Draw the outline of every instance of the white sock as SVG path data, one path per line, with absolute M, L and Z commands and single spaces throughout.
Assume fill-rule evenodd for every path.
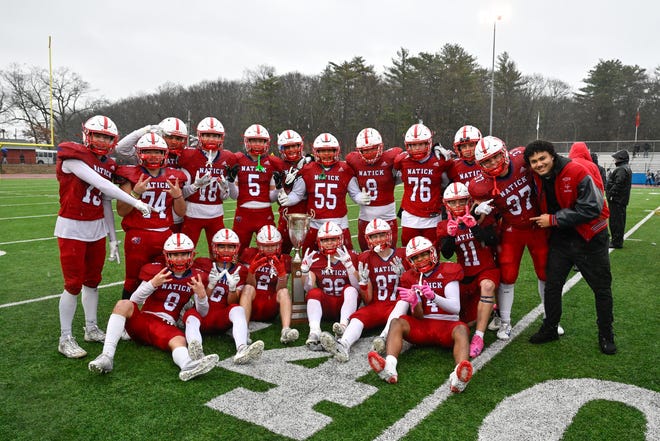
M 544 305 L 544 296 L 545 286 L 546 282 L 539 279 L 538 280 L 538 290 L 542 305 L 543 303 Z M 546 318 L 545 309 L 543 309 L 543 316 L 544 320 Z
M 86 322 L 86 326 L 92 326 L 97 324 L 97 314 L 99 297 L 98 288 L 93 288 L 83 285 L 81 293 L 81 301 L 83 308 Z
M 396 357 L 392 355 L 388 355 L 387 354 L 386 359 L 385 369 L 390 372 L 396 372 L 396 369 L 398 361 Z
M 112 313 L 109 318 L 106 330 L 106 335 L 102 352 L 112 358 L 114 357 L 117 345 L 120 339 L 125 326 L 126 319 L 123 315 Z
M 484 336 L 484 332 L 482 331 L 476 330 L 475 332 L 475 336 L 478 336 L 482 338 L 482 340 Z
M 172 352 L 172 357 L 175 364 L 182 370 L 186 368 L 192 361 L 189 354 L 187 347 L 182 346 L 175 348 Z
M 248 331 L 248 327 L 247 322 L 245 316 L 245 312 L 244 307 L 238 306 L 231 309 L 229 315 L 229 320 L 233 323 L 232 333 L 235 344 L 237 350 L 242 346 L 247 345 Z
M 72 325 L 77 306 L 77 296 L 70 293 L 65 289 L 60 297 L 59 306 L 59 314 L 61 330 L 61 337 L 72 336 Z
M 381 337 L 386 338 L 388 334 L 391 322 L 394 318 L 398 318 L 402 315 L 406 314 L 410 304 L 404 301 L 400 300 L 395 304 L 395 306 L 388 317 L 387 322 L 383 330 L 380 335 Z
M 322 316 L 322 306 L 319 300 L 311 299 L 307 301 L 307 311 L 308 319 L 310 330 L 310 334 L 314 333 L 319 334 L 321 333 L 321 328 L 320 324 Z
M 340 323 L 347 326 L 351 315 L 357 310 L 358 293 L 356 289 L 352 287 L 349 287 L 344 290 L 344 300 L 340 312 Z
M 360 320 L 356 319 L 352 319 L 349 323 L 342 336 L 340 340 L 349 348 L 359 339 L 364 328 L 364 324 Z
M 498 294 L 498 308 L 500 315 L 502 321 L 511 324 L 511 315 L 512 307 L 514 299 L 514 284 L 507 284 L 501 283 L 499 287 Z
M 197 317 L 193 315 L 189 315 L 185 323 L 185 334 L 186 340 L 189 344 L 192 341 L 197 341 L 202 342 L 202 338 L 200 330 L 201 322 Z

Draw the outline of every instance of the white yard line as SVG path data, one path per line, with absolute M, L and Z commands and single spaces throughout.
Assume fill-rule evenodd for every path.
M 53 217 L 58 215 L 56 214 L 47 214 L 43 215 L 39 215 L 25 216 L 9 217 L 5 218 L 0 218 L 0 221 L 10 220 L 23 219 L 36 218 L 49 217 Z

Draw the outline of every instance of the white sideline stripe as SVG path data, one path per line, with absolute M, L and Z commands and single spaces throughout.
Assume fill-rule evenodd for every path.
M 32 203 L 28 204 L 12 204 L 0 205 L 0 208 L 11 207 L 26 206 L 30 206 L 52 204 L 56 204 L 60 203 L 57 201 L 53 201 L 51 202 Z
M 419 424 L 422 420 L 428 416 L 450 396 L 449 379 L 433 393 L 424 398 L 417 406 L 410 410 L 399 420 L 380 434 L 374 441 L 388 441 L 400 439 Z M 534 322 L 543 312 L 543 304 L 541 303 L 524 316 L 512 329 L 510 340 L 495 340 L 482 354 L 472 361 L 473 369 L 473 374 L 478 371 L 498 354 L 511 342 Z M 562 292 L 562 297 L 582 279 L 581 273 L 577 273 L 565 283 Z M 654 210 L 627 232 L 624 236 L 625 240 L 654 215 Z M 614 249 L 609 249 L 610 254 Z
M 51 240 L 57 239 L 56 235 L 51 237 L 39 238 L 22 240 L 6 242 L 0 242 L 0 245 L 8 245 L 13 244 L 26 243 L 38 241 Z M 119 229 L 114 231 L 117 233 L 123 233 L 123 230 Z
M 57 216 L 57 214 L 46 214 L 44 215 L 38 215 L 26 216 L 10 217 L 4 218 L 0 218 L 0 221 L 10 220 L 23 219 L 35 218 L 50 217 Z
M 20 305 L 27 304 L 39 301 L 47 300 L 55 298 L 59 298 L 62 294 L 53 295 L 37 298 L 4 304 L 0 304 L 0 308 L 3 308 Z M 120 281 L 97 286 L 100 289 L 124 284 L 124 281 Z

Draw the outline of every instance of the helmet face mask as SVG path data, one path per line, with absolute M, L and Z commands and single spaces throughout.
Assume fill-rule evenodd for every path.
M 214 117 L 206 117 L 197 125 L 197 135 L 199 142 L 199 147 L 204 150 L 211 151 L 215 151 L 223 149 L 225 132 L 222 123 Z
M 247 153 L 253 156 L 258 156 L 266 154 L 269 149 L 270 136 L 266 128 L 258 124 L 253 124 L 244 131 L 244 146 Z
M 193 263 L 195 253 L 194 248 L 195 248 L 194 244 L 190 238 L 184 234 L 176 233 L 169 237 L 166 241 L 163 247 L 163 252 L 167 266 L 174 273 L 182 273 L 189 269 Z
M 100 115 L 96 115 L 87 120 L 83 125 L 82 134 L 83 144 L 95 154 L 102 156 L 107 155 L 114 149 L 119 139 L 119 134 L 116 126 L 110 118 Z
M 216 263 L 224 263 L 222 264 L 234 263 L 238 261 L 238 254 L 240 246 L 240 241 L 234 230 L 223 228 L 214 235 L 212 239 L 212 250 L 213 258 Z
M 453 183 L 449 184 L 445 190 L 443 197 L 443 201 L 448 212 L 452 214 L 455 217 L 463 216 L 470 213 L 469 211 L 472 200 L 468 190 L 466 186 L 458 181 Z
M 163 167 L 167 160 L 168 146 L 164 139 L 155 133 L 147 133 L 139 139 L 135 146 L 139 163 L 139 164 L 148 169 L 153 170 L 159 169 Z
M 321 133 L 315 140 L 312 147 L 313 153 L 316 161 L 325 167 L 329 167 L 338 162 L 341 148 L 337 139 L 331 133 Z
M 257 234 L 256 239 L 257 246 L 260 253 L 266 256 L 278 256 L 281 254 L 282 238 L 281 234 L 274 225 L 266 225 L 261 228 Z
M 493 178 L 500 176 L 508 170 L 510 159 L 504 142 L 498 138 L 491 136 L 486 136 L 477 145 L 475 149 L 475 159 L 484 174 Z
M 458 156 L 469 161 L 474 161 L 474 150 L 478 142 L 482 139 L 482 135 L 479 129 L 471 125 L 467 125 L 462 127 L 456 132 L 453 145 L 455 151 Z
M 343 231 L 336 223 L 329 221 L 324 223 L 318 231 L 317 240 L 317 244 L 320 252 L 324 255 L 330 256 L 335 254 L 338 248 L 340 248 L 344 243 Z
M 381 135 L 377 130 L 370 128 L 366 128 L 360 131 L 356 139 L 356 150 L 367 164 L 372 164 L 378 161 L 382 155 L 384 147 Z
M 296 131 L 288 129 L 278 135 L 278 139 L 277 140 L 281 156 L 284 160 L 291 162 L 297 162 L 302 158 L 303 152 L 303 139 Z
M 437 251 L 430 240 L 422 236 L 416 236 L 409 241 L 406 247 L 406 257 L 409 262 L 418 272 L 425 273 L 433 269 L 438 262 Z
M 404 142 L 406 150 L 412 159 L 420 161 L 426 158 L 430 155 L 432 144 L 432 137 L 433 135 L 429 128 L 422 124 L 415 124 L 409 128 L 405 135 Z
M 365 229 L 365 238 L 369 247 L 372 251 L 379 252 L 392 246 L 392 233 L 390 225 L 383 220 L 377 218 L 368 223 Z
M 162 136 L 167 144 L 169 153 L 178 156 L 184 149 L 188 142 L 188 131 L 186 125 L 180 119 L 173 117 L 168 117 L 159 123 L 159 127 L 161 128 L 163 134 Z

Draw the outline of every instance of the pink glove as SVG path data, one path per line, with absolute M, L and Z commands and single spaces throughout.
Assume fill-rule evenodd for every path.
M 415 292 L 411 289 L 403 288 L 398 286 L 397 290 L 400 298 L 410 304 L 411 309 L 414 309 L 419 301 L 419 299 Z
M 421 290 L 421 294 L 428 300 L 432 300 L 435 298 L 435 294 L 433 290 L 430 287 L 427 282 L 424 282 L 421 286 L 419 285 L 414 286 L 419 288 Z
M 456 236 L 458 228 L 458 222 L 457 220 L 449 219 L 447 225 L 447 233 L 451 236 Z
M 466 214 L 458 219 L 459 222 L 463 222 L 464 223 L 466 227 L 470 228 L 474 227 L 477 223 L 475 219 L 472 215 L 468 214 Z

